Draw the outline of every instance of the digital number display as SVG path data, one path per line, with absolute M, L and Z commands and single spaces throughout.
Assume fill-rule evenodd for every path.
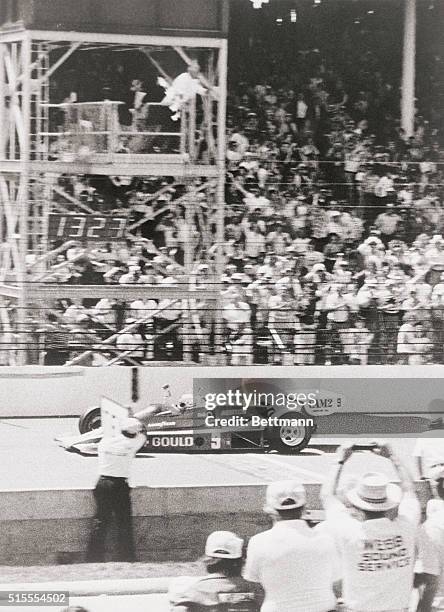
M 88 241 L 119 240 L 125 238 L 125 233 L 127 221 L 126 217 L 107 216 L 103 215 L 61 214 L 49 214 L 48 236 L 50 240 L 77 240 Z

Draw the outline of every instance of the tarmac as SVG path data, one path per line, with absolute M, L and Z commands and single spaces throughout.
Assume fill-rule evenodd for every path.
M 263 484 L 282 478 L 300 478 L 308 482 L 321 482 L 334 461 L 333 452 L 344 440 L 340 438 L 314 438 L 308 448 L 299 455 L 279 455 L 275 453 L 253 452 L 210 453 L 204 454 L 169 453 L 155 453 L 135 459 L 131 481 L 132 486 L 170 487 L 178 486 Z M 28 419 L 0 419 L 0 490 L 14 490 L 73 488 L 93 488 L 97 477 L 97 461 L 95 457 L 85 457 L 67 452 L 54 442 L 55 437 L 62 434 L 73 435 L 77 433 L 77 418 L 32 418 Z M 413 452 L 415 438 L 393 438 L 388 441 L 413 470 Z M 365 465 L 367 470 L 379 469 L 393 476 L 393 472 L 387 461 L 374 455 L 365 453 Z M 346 467 L 352 471 L 361 471 L 362 454 L 357 454 Z

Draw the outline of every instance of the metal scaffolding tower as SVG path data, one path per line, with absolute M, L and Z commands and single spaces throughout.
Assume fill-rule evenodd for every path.
M 49 285 L 45 281 L 48 265 L 48 220 L 50 213 L 76 212 L 93 216 L 95 211 L 68 194 L 63 194 L 56 180 L 61 174 L 78 175 L 174 177 L 175 181 L 188 184 L 186 218 L 198 213 L 194 183 L 197 177 L 204 182 L 197 190 L 204 189 L 213 201 L 211 205 L 216 211 L 216 243 L 222 245 L 224 234 L 225 129 L 226 99 L 227 40 L 220 36 L 185 36 L 107 32 L 41 30 L 27 27 L 22 21 L 0 27 L 0 227 L 2 242 L 0 249 L 0 317 L 3 333 L 16 331 L 17 364 L 28 363 L 27 332 L 31 311 L 34 319 L 53 297 L 84 298 L 91 296 L 91 286 Z M 153 59 L 152 50 L 172 49 L 185 65 L 191 62 L 190 52 L 198 50 L 206 59 L 202 64 L 201 72 L 211 94 L 203 98 L 201 106 L 200 129 L 206 131 L 207 155 L 199 155 L 196 124 L 198 120 L 195 100 L 190 101 L 182 111 L 177 134 L 178 148 L 173 152 L 119 153 L 118 143 L 122 133 L 118 118 L 118 102 L 109 101 L 87 105 L 73 103 L 62 110 L 71 122 L 59 133 L 51 132 L 50 116 L 56 106 L 50 98 L 50 79 L 72 55 L 92 48 L 136 50 Z M 142 286 L 144 297 L 180 299 L 185 312 L 196 293 L 189 278 L 196 254 L 190 246 L 185 254 L 183 274 L 184 283 L 177 287 Z M 94 288 L 96 297 L 120 297 L 137 293 L 137 286 L 106 285 Z M 81 126 L 88 112 L 100 117 L 90 134 L 82 134 Z M 213 278 L 220 278 L 223 265 L 223 253 L 218 248 Z M 71 149 L 54 157 L 54 145 L 63 140 L 70 143 Z M 205 294 L 218 312 L 216 292 L 206 289 Z M 55 203 L 53 197 L 55 191 L 67 199 L 67 206 L 63 206 L 63 197 Z M 77 154 L 88 137 L 87 155 Z M 132 237 L 136 228 L 130 225 L 127 236 Z M 162 74 L 161 62 L 153 60 Z

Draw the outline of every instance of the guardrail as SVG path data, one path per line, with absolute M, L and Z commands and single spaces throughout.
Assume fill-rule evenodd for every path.
M 73 102 L 57 104 L 42 104 L 50 113 L 49 125 L 57 125 L 57 130 L 51 129 L 34 134 L 39 144 L 35 154 L 38 159 L 45 160 L 55 159 L 68 163 L 80 159 L 85 159 L 99 155 L 111 162 L 115 154 L 124 153 L 155 153 L 159 152 L 185 154 L 189 147 L 190 135 L 186 133 L 186 123 L 181 116 L 176 130 L 164 129 L 163 126 L 172 125 L 169 109 L 159 103 L 153 102 L 146 103 L 142 109 L 133 112 L 133 121 L 131 126 L 121 125 L 119 121 L 119 107 L 123 102 L 106 100 L 101 102 Z M 153 110 L 157 116 L 152 118 Z

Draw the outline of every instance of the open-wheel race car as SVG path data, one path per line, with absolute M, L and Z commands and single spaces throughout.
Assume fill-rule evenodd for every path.
M 299 413 L 291 411 L 279 416 L 285 424 L 277 426 L 268 426 L 266 407 L 253 408 L 239 415 L 239 411 L 219 407 L 210 414 L 206 408 L 194 406 L 192 394 L 185 394 L 175 403 L 153 404 L 142 410 L 135 412 L 106 398 L 102 398 L 101 406 L 96 406 L 89 409 L 80 417 L 78 423 L 80 435 L 56 438 L 57 443 L 70 451 L 87 455 L 96 454 L 98 441 L 105 435 L 111 435 L 112 431 L 119 429 L 119 421 L 131 416 L 141 420 L 148 439 L 139 453 L 168 452 L 223 452 L 240 450 L 275 451 L 282 453 L 298 453 L 308 445 L 315 428 Z M 263 420 L 261 424 L 254 424 L 253 416 Z
M 96 454 L 97 444 L 104 435 L 119 429 L 119 421 L 133 415 L 140 420 L 147 433 L 147 441 L 140 453 L 169 452 L 204 452 L 255 451 L 289 453 L 298 453 L 308 446 L 312 437 L 319 447 L 323 438 L 349 437 L 364 438 L 376 437 L 425 436 L 444 438 L 444 397 L 440 365 L 439 377 L 409 378 L 403 372 L 392 371 L 390 377 L 374 379 L 368 378 L 333 379 L 317 380 L 315 384 L 311 380 L 275 379 L 265 388 L 263 380 L 251 379 L 242 382 L 242 389 L 247 393 L 261 385 L 261 389 L 268 392 L 272 390 L 283 391 L 287 401 L 296 389 L 305 397 L 316 391 L 314 404 L 289 410 L 289 402 L 278 409 L 277 403 L 252 404 L 247 410 L 225 405 L 209 410 L 202 400 L 193 400 L 192 394 L 185 394 L 175 404 L 166 393 L 162 403 L 149 405 L 144 409 L 136 412 L 103 397 L 100 407 L 89 408 L 79 419 L 80 435 L 58 438 L 58 443 L 66 449 L 84 454 Z

